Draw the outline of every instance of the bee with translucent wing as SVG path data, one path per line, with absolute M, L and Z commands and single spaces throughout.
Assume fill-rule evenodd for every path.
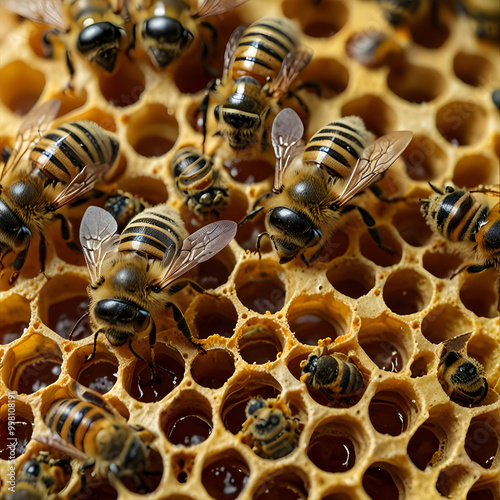
M 165 203 L 145 210 L 133 218 L 121 234 L 117 235 L 117 223 L 109 213 L 97 207 L 89 207 L 82 220 L 80 238 L 90 277 L 88 292 L 90 299 L 89 311 L 91 322 L 95 330 L 94 350 L 89 360 L 95 355 L 98 334 L 103 333 L 112 346 L 120 346 L 127 342 L 132 353 L 142 359 L 132 348 L 132 339 L 139 334 L 148 334 L 151 351 L 150 366 L 154 377 L 155 369 L 153 348 L 156 341 L 156 329 L 155 320 L 168 308 L 172 308 L 178 328 L 191 343 L 200 348 L 192 339 L 190 331 L 181 311 L 174 301 L 174 295 L 188 285 L 198 292 L 204 292 L 203 288 L 190 280 L 175 281 L 198 264 L 209 259 L 224 248 L 235 237 L 237 226 L 233 221 L 219 221 L 205 226 L 191 235 L 188 234 L 178 213 Z
M 282 264 L 299 257 L 307 264 L 315 260 L 339 223 L 345 213 L 357 208 L 375 241 L 380 245 L 381 240 L 372 217 L 367 211 L 356 205 L 348 204 L 353 198 L 377 181 L 407 147 L 413 135 L 410 131 L 393 132 L 381 137 L 365 147 L 359 138 L 365 143 L 370 142 L 371 134 L 361 128 L 362 120 L 357 117 L 347 117 L 347 130 L 351 129 L 349 135 L 357 146 L 350 146 L 344 141 L 337 141 L 337 135 L 327 126 L 323 135 L 323 128 L 307 144 L 301 161 L 296 160 L 302 149 L 303 124 L 297 114 L 292 109 L 285 109 L 277 115 L 272 128 L 272 140 L 276 158 L 275 180 L 272 193 L 266 193 L 257 200 L 253 210 L 240 223 L 252 218 L 262 209 L 266 209 L 265 227 L 267 231 L 258 236 L 256 247 L 258 252 L 262 236 L 268 236 L 276 249 Z
M 58 213 L 59 209 L 90 192 L 115 162 L 118 156 L 119 144 L 115 138 L 92 121 L 78 121 L 65 124 L 50 130 L 49 126 L 57 115 L 61 102 L 54 98 L 31 110 L 21 124 L 14 148 L 0 174 L 0 263 L 6 255 L 12 252 L 16 254 L 10 279 L 11 284 L 16 280 L 25 262 L 33 233 L 38 232 L 40 237 L 39 254 L 42 272 L 44 271 L 46 250 L 43 232 L 48 225 L 56 219 L 60 220 L 62 237 L 68 244 L 72 243 L 72 233 L 70 223 L 62 213 Z M 23 157 L 30 151 L 29 162 Z

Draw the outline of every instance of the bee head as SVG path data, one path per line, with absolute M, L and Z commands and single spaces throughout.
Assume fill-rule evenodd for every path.
M 264 399 L 260 398 L 254 398 L 250 399 L 246 407 L 246 413 L 247 417 L 249 417 L 255 415 L 257 411 L 266 406 L 266 402 Z
M 77 48 L 81 54 L 91 61 L 96 63 L 107 72 L 110 73 L 114 70 L 121 42 L 121 30 L 110 22 L 100 22 L 89 25 L 83 28 L 78 37 L 77 44 Z
M 312 374 L 311 375 L 308 379 L 309 386 L 312 382 L 312 380 L 316 372 L 318 364 L 318 356 L 311 353 L 307 359 L 307 360 L 302 369 L 302 375 L 308 374 Z

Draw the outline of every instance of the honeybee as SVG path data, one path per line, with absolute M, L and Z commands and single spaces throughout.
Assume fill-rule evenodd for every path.
M 218 217 L 218 211 L 224 208 L 229 203 L 229 192 L 220 177 L 219 172 L 215 168 L 211 157 L 196 150 L 196 149 L 188 147 L 180 150 L 174 157 L 171 164 L 171 168 L 177 190 L 184 198 L 186 205 L 197 214 L 203 217 L 209 214 L 214 214 Z
M 473 333 L 468 333 L 443 342 L 443 350 L 438 368 L 438 379 L 445 392 L 452 400 L 465 405 L 471 405 L 478 404 L 486 397 L 488 390 L 488 383 L 484 373 L 484 369 L 482 365 L 474 359 L 468 356 L 466 352 L 466 344 Z
M 139 45 L 147 52 L 151 60 L 157 67 L 164 68 L 186 51 L 196 37 L 200 23 L 196 20 L 206 17 L 218 15 L 237 7 L 248 0 L 203 0 L 198 9 L 194 11 L 190 8 L 189 3 L 181 0 L 127 0 L 127 9 L 136 28 L 134 32 Z
M 475 263 L 466 268 L 469 273 L 476 273 L 492 267 L 500 271 L 500 191 L 484 189 L 476 190 L 458 190 L 448 184 L 442 192 L 430 184 L 434 192 L 428 199 L 421 199 L 421 211 L 432 230 L 454 244 L 457 248 L 474 259 Z M 500 293 L 500 276 L 497 283 Z
M 42 500 L 58 498 L 58 493 L 64 488 L 67 483 L 67 476 L 72 474 L 72 470 L 69 461 L 64 459 L 56 460 L 50 459 L 48 452 L 40 452 L 38 456 L 24 462 L 15 478 L 15 490 L 7 493 L 1 496 L 2 500 L 14 500 L 18 499 L 37 500 Z
M 327 354 L 327 344 L 323 344 L 314 349 L 307 359 L 302 361 L 300 365 L 302 372 L 301 380 L 308 386 L 318 390 L 329 400 L 333 400 L 352 396 L 359 392 L 364 386 L 364 382 L 363 377 L 355 364 L 349 361 L 349 358 L 345 354 L 339 353 Z
M 383 13 L 388 22 L 393 25 L 397 26 L 409 23 L 411 19 L 416 16 L 421 8 L 427 4 L 430 0 L 377 0 Z
M 132 478 L 140 482 L 142 473 L 146 470 L 151 447 L 149 441 L 153 439 L 151 433 L 144 429 L 135 428 L 127 424 L 114 408 L 107 404 L 101 395 L 72 381 L 69 389 L 78 397 L 67 399 L 58 399 L 50 407 L 43 419 L 49 431 L 39 435 L 36 439 L 77 459 L 82 462 L 81 470 L 94 465 L 93 474 L 101 478 L 109 477 L 110 481 Z
M 132 194 L 118 190 L 115 194 L 108 196 L 104 204 L 104 209 L 108 211 L 113 216 L 117 222 L 118 227 L 118 231 L 122 231 L 132 219 L 134 217 L 145 209 L 150 207 L 150 204 L 141 198 Z
M 413 135 L 410 131 L 393 132 L 373 141 L 373 135 L 367 131 L 361 119 L 354 116 L 340 119 L 319 130 L 306 145 L 301 162 L 292 166 L 292 162 L 302 150 L 303 123 L 295 112 L 288 108 L 280 112 L 273 123 L 272 140 L 276 158 L 275 178 L 273 192 L 265 194 L 257 199 L 253 210 L 240 223 L 252 218 L 263 208 L 267 208 L 265 223 L 267 231 L 258 235 L 256 246 L 258 252 L 260 248 L 260 241 L 263 236 L 268 236 L 276 249 L 281 263 L 285 263 L 299 256 L 306 265 L 315 260 L 337 226 L 342 215 L 354 209 L 358 210 L 376 242 L 381 245 L 380 235 L 375 227 L 375 221 L 367 211 L 360 206 L 346 204 L 354 197 L 377 181 L 409 144 Z
M 50 124 L 56 116 L 61 103 L 55 99 L 46 102 L 32 110 L 21 123 L 14 148 L 0 175 L 0 267 L 4 257 L 11 252 L 16 254 L 10 279 L 11 284 L 16 280 L 24 264 L 31 241 L 32 233 L 38 232 L 40 237 L 39 252 L 42 273 L 44 270 L 46 249 L 43 231 L 55 219 L 61 220 L 61 233 L 65 242 L 72 243 L 71 225 L 64 215 L 57 212 L 63 206 L 90 192 L 114 163 L 118 156 L 119 144 L 115 138 L 92 121 L 78 121 L 64 124 L 48 131 Z M 22 160 L 29 149 L 29 161 Z
M 143 360 L 132 348 L 133 336 L 144 333 L 148 333 L 151 352 L 150 366 L 153 377 L 156 377 L 153 348 L 156 340 L 155 320 L 163 314 L 166 308 L 172 308 L 177 327 L 192 344 L 201 349 L 199 345 L 192 340 L 190 331 L 180 309 L 173 300 L 173 296 L 188 285 L 198 292 L 204 292 L 203 288 L 189 280 L 176 281 L 184 274 L 198 264 L 207 260 L 224 248 L 235 236 L 237 225 L 231 221 L 220 221 L 207 225 L 189 236 L 178 213 L 165 203 L 146 209 L 134 217 L 118 237 L 116 220 L 106 211 L 97 207 L 89 207 L 83 217 L 80 229 L 80 240 L 90 276 L 90 284 L 87 290 L 90 298 L 89 311 L 91 323 L 95 330 L 94 350 L 89 359 L 94 358 L 98 333 L 103 333 L 112 346 L 119 346 L 128 342 L 129 348 L 136 357 Z
M 284 403 L 274 399 L 253 398 L 248 403 L 245 410 L 247 419 L 243 425 L 238 439 L 252 447 L 253 451 L 263 458 L 270 459 L 278 459 L 287 455 L 296 448 L 298 440 L 298 423 L 296 419 L 291 418 L 291 413 L 288 407 Z
M 396 56 L 402 54 L 403 49 L 394 36 L 390 36 L 386 33 L 376 30 L 368 30 L 353 35 L 346 43 L 346 52 L 348 56 L 363 65 L 370 68 L 377 68 L 385 64 Z
M 226 47 L 222 78 L 216 82 L 214 92 L 207 94 L 207 101 L 211 94 L 217 103 L 214 109 L 214 115 L 218 125 L 218 134 L 223 136 L 234 149 L 241 150 L 259 141 L 264 150 L 266 144 L 265 123 L 272 110 L 274 115 L 279 109 L 279 101 L 288 91 L 292 82 L 311 60 L 313 50 L 300 44 L 297 31 L 290 21 L 280 18 L 264 18 L 246 28 L 240 27 L 232 35 Z
M 120 1 L 98 0 L 1 0 L 2 6 L 11 11 L 33 21 L 47 24 L 55 28 L 45 34 L 43 39 L 47 56 L 52 56 L 52 49 L 49 39 L 50 35 L 55 34 L 61 37 L 67 50 L 66 57 L 68 68 L 72 78 L 74 73 L 74 66 L 72 60 L 72 55 L 78 53 L 85 59 L 108 73 L 113 72 L 119 53 L 125 51 L 131 43 L 132 25 L 118 12 Z

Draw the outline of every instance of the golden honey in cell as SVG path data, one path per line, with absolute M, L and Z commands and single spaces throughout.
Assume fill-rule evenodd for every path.
M 280 108 L 279 99 L 288 92 L 293 81 L 312 59 L 312 50 L 301 44 L 295 26 L 286 18 L 263 18 L 244 29 L 240 27 L 233 34 L 227 45 L 224 57 L 224 66 L 222 78 L 215 84 L 215 90 L 210 92 L 207 97 L 217 103 L 213 111 L 217 124 L 217 131 L 206 130 L 210 134 L 216 133 L 223 136 L 233 149 L 242 150 L 251 145 L 258 143 L 263 150 L 266 146 L 265 125 L 269 115 L 274 116 Z
M 331 124 L 314 135 L 306 146 L 301 161 L 294 161 L 302 150 L 303 123 L 293 110 L 287 108 L 279 113 L 273 124 L 272 139 L 276 157 L 276 172 L 273 191 L 262 196 L 256 203 L 257 207 L 244 219 L 253 218 L 261 209 L 266 208 L 266 232 L 260 234 L 257 240 L 257 251 L 263 236 L 268 236 L 276 249 L 281 263 L 285 263 L 299 256 L 307 264 L 315 260 L 339 223 L 342 215 L 354 209 L 358 210 L 374 239 L 381 245 L 381 240 L 374 226 L 375 222 L 369 213 L 361 207 L 347 203 L 379 179 L 404 150 L 412 138 L 412 133 L 407 131 L 393 132 L 378 139 L 367 146 L 373 136 L 364 128 L 361 118 L 351 117 Z
M 19 129 L 15 146 L 0 175 L 0 261 L 11 252 L 16 255 L 12 265 L 13 272 L 9 280 L 11 284 L 16 280 L 24 264 L 34 232 L 40 235 L 39 257 L 42 271 L 45 267 L 45 242 L 44 229 L 58 218 L 61 224 L 61 233 L 65 242 L 72 243 L 72 233 L 70 223 L 59 209 L 92 191 L 105 174 L 114 164 L 118 156 L 119 146 L 117 139 L 92 121 L 77 121 L 64 124 L 54 129 L 49 130 L 49 125 L 56 116 L 60 106 L 60 100 L 50 100 L 35 108 L 26 116 Z M 29 161 L 24 157 L 29 150 Z
M 97 207 L 89 207 L 81 221 L 80 238 L 90 277 L 88 291 L 90 299 L 89 309 L 90 319 L 95 331 L 94 348 L 91 358 L 95 355 L 95 343 L 99 333 L 103 333 L 112 346 L 119 346 L 128 342 L 129 348 L 138 357 L 132 348 L 132 339 L 139 334 L 148 335 L 151 350 L 156 342 L 156 320 L 166 309 L 171 308 L 178 327 L 188 340 L 199 347 L 191 338 L 191 332 L 173 296 L 187 285 L 200 292 L 204 289 L 190 280 L 176 281 L 187 271 L 219 252 L 233 239 L 237 225 L 231 221 L 221 221 L 207 225 L 189 236 L 178 213 L 165 203 L 144 210 L 133 218 L 119 236 L 117 232 L 117 224 L 114 218 L 106 211 Z M 154 373 L 153 351 L 150 367 Z

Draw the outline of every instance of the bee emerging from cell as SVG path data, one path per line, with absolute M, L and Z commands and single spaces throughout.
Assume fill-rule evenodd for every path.
M 248 403 L 245 411 L 247 418 L 239 435 L 239 439 L 246 444 L 252 447 L 253 451 L 263 458 L 276 460 L 285 456 L 292 452 L 297 447 L 298 437 L 298 421 L 291 417 L 291 412 L 286 404 L 275 399 L 252 398 Z
M 468 356 L 466 346 L 468 341 L 473 333 L 468 333 L 442 342 L 443 350 L 438 368 L 438 379 L 446 394 L 454 401 L 462 405 L 470 406 L 479 404 L 486 396 L 488 392 L 488 383 L 485 376 L 484 367 L 474 359 Z

